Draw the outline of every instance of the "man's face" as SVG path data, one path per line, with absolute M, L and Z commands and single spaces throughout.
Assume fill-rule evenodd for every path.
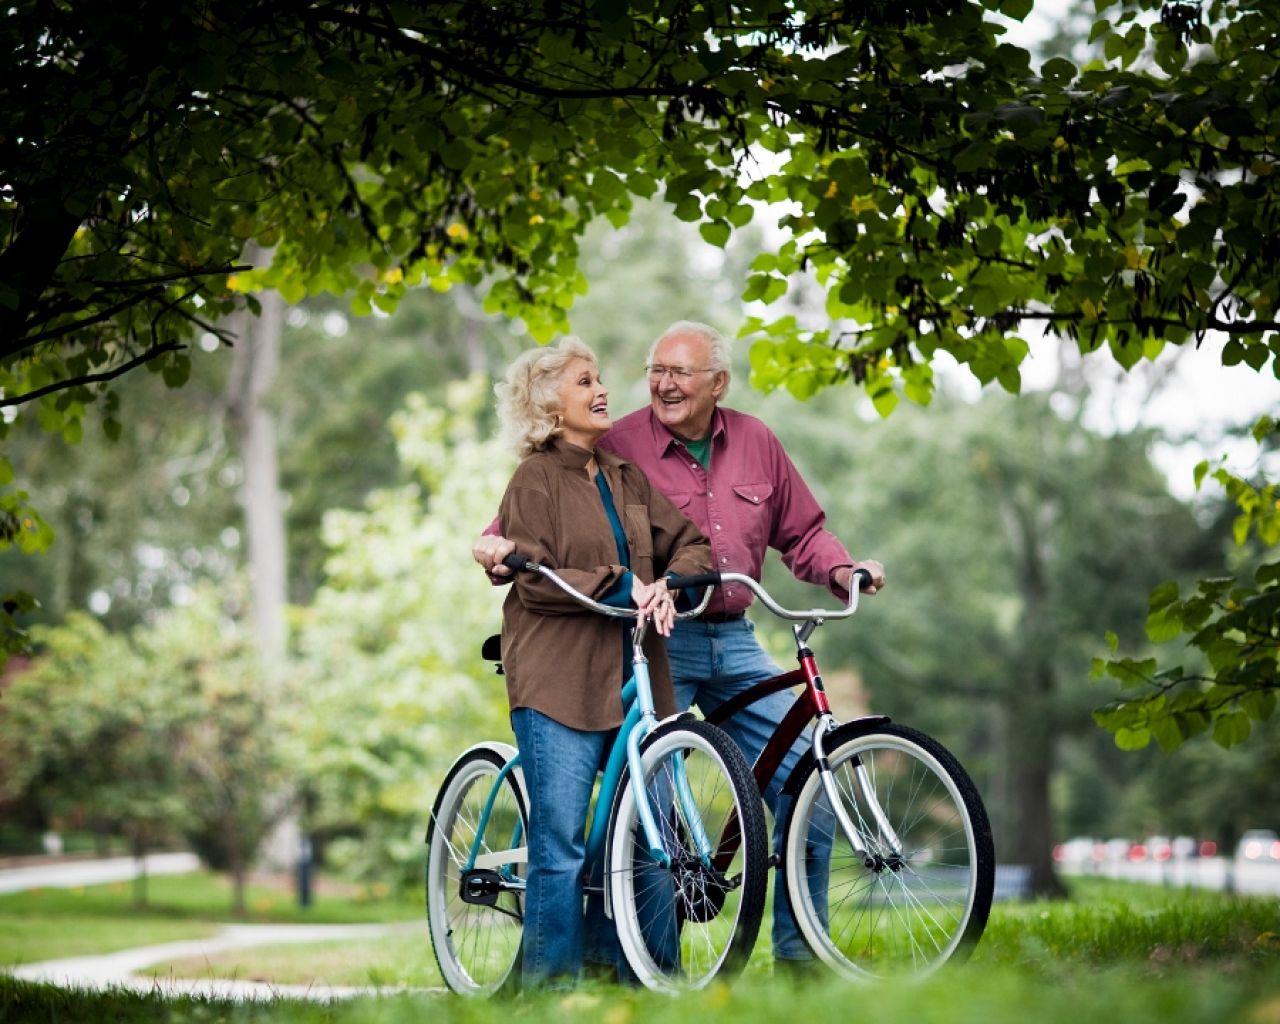
M 677 436 L 687 440 L 698 440 L 708 435 L 715 406 L 725 390 L 727 381 L 724 371 L 710 372 L 712 353 L 710 342 L 696 334 L 677 334 L 664 339 L 654 351 L 652 365 L 669 370 L 695 371 L 688 376 L 670 372 L 649 375 L 651 405 L 659 421 Z

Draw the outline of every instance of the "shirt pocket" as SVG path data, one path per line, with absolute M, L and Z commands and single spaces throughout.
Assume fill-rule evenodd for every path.
M 771 535 L 772 505 L 770 499 L 775 488 L 767 482 L 733 484 L 732 490 L 738 500 L 734 502 L 736 516 L 742 536 L 748 548 L 763 555 Z
M 667 497 L 678 510 L 688 518 L 690 517 L 690 512 L 693 499 L 692 493 L 688 492 L 676 492 L 667 494 Z
M 643 505 L 633 505 L 629 504 L 624 507 L 624 527 L 632 557 L 632 572 L 644 570 L 649 571 L 648 566 L 652 564 L 653 552 L 653 544 L 652 531 L 647 507 Z M 638 563 L 643 559 L 647 564 L 643 566 Z

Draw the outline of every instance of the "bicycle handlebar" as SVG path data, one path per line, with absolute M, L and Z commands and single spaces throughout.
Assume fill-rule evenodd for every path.
M 868 570 L 859 567 L 853 574 L 857 581 L 857 586 L 850 590 L 849 602 L 841 609 L 816 608 L 803 610 L 788 609 L 782 606 L 768 592 L 759 581 L 745 574 L 734 572 L 726 572 L 719 574 L 723 583 L 741 584 L 749 588 L 768 610 L 780 618 L 796 621 L 824 621 L 830 619 L 842 619 L 850 616 L 856 611 L 861 590 L 871 584 L 872 576 Z
M 585 607 L 604 615 L 617 618 L 637 618 L 638 608 L 619 608 L 601 603 L 579 591 L 560 577 L 554 570 L 540 564 L 517 552 L 513 552 L 503 559 L 503 564 L 513 571 L 529 571 L 541 574 Z M 713 572 L 666 579 L 668 589 L 675 590 L 692 588 L 702 586 L 707 588 L 697 606 L 686 612 L 678 612 L 675 617 L 680 620 L 696 617 L 704 611 L 711 598 L 711 587 L 719 582 L 721 574 Z
M 784 608 L 767 591 L 760 582 L 745 574 L 734 572 L 710 572 L 667 580 L 668 588 L 673 590 L 707 587 L 701 600 L 693 610 L 676 614 L 678 620 L 693 618 L 701 614 L 709 603 L 712 587 L 730 583 L 739 583 L 749 588 L 767 609 L 780 618 L 796 621 L 839 619 L 850 617 L 856 610 L 861 590 L 871 583 L 872 577 L 868 570 L 859 567 L 853 573 L 858 585 L 851 590 L 848 604 L 840 609 L 821 609 L 796 610 Z M 513 553 L 503 558 L 503 564 L 514 571 L 535 571 L 546 577 L 586 607 L 605 615 L 621 618 L 634 618 L 637 610 L 616 608 L 599 602 L 578 591 L 548 568 L 532 561 L 522 554 Z

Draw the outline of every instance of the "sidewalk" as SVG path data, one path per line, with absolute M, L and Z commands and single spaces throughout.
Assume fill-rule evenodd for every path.
M 210 958 L 224 951 L 266 945 L 346 939 L 372 938 L 402 931 L 422 930 L 426 945 L 424 922 L 404 922 L 395 924 L 335 925 L 227 925 L 213 937 L 167 943 L 106 954 L 20 965 L 10 969 L 15 978 L 81 989 L 99 990 L 124 989 L 167 996 L 188 996 L 241 1001 L 268 1001 L 280 998 L 306 999 L 326 1002 L 360 996 L 397 994 L 401 992 L 444 993 L 444 989 L 412 989 L 315 985 L 283 985 L 234 979 L 150 977 L 137 973 L 152 965 L 182 958 Z
M 104 859 L 58 861 L 0 870 L 0 893 L 10 893 L 39 888 L 68 888 L 132 880 L 137 873 L 137 860 L 131 857 L 115 857 Z M 192 853 L 167 853 L 149 855 L 144 859 L 148 875 L 180 874 L 197 870 L 200 865 L 198 858 Z

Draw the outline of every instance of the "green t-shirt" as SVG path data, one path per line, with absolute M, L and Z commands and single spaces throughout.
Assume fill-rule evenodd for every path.
M 709 435 L 697 441 L 683 441 L 684 446 L 695 459 L 703 466 L 704 470 L 709 470 L 712 437 Z

